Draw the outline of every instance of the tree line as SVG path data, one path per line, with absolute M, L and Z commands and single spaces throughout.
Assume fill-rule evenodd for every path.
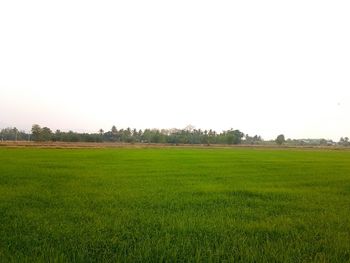
M 135 143 L 158 143 L 181 144 L 238 144 L 242 143 L 242 140 L 249 140 L 249 142 L 254 143 L 262 140 L 261 136 L 256 135 L 251 137 L 237 129 L 226 130 L 219 133 L 211 129 L 207 130 L 196 129 L 190 126 L 183 129 L 133 129 L 129 128 L 123 129 L 118 129 L 114 125 L 109 131 L 105 131 L 102 129 L 95 133 L 82 133 L 70 131 L 67 132 L 59 130 L 53 131 L 48 127 L 42 127 L 37 124 L 33 124 L 30 134 L 23 131 L 19 131 L 15 128 L 10 128 L 2 129 L 0 133 L 1 140 L 23 140 L 43 142 L 47 141 L 68 142 L 112 142 Z
M 67 132 L 63 132 L 59 130 L 52 132 L 49 128 L 45 127 L 42 128 L 36 124 L 32 126 L 32 141 L 57 141 L 80 142 L 114 142 L 137 143 L 160 143 L 183 144 L 240 144 L 244 135 L 241 131 L 232 129 L 218 133 L 212 130 L 205 130 L 188 128 L 182 129 L 146 129 L 142 130 L 128 128 L 124 129 L 117 129 L 116 126 L 112 126 L 111 130 L 107 131 L 101 129 L 96 133 L 79 133 L 71 131 Z
M 37 124 L 33 124 L 30 134 L 23 131 L 21 131 L 16 128 L 5 128 L 0 131 L 0 140 L 5 141 L 30 141 L 45 142 L 49 141 L 56 142 L 109 142 L 132 143 L 152 143 L 177 144 L 227 144 L 231 145 L 244 144 L 249 144 L 253 145 L 260 144 L 268 144 L 275 143 L 280 145 L 284 144 L 293 145 L 335 145 L 350 146 L 349 137 L 343 137 L 336 143 L 330 140 L 320 139 L 306 139 L 302 140 L 288 139 L 282 134 L 278 135 L 276 139 L 271 141 L 265 141 L 258 135 L 251 136 L 242 132 L 237 129 L 231 129 L 220 132 L 211 129 L 207 130 L 197 129 L 190 125 L 183 129 L 133 129 L 129 128 L 123 129 L 118 129 L 114 125 L 108 132 L 101 129 L 95 133 L 82 133 L 70 131 L 66 132 L 59 130 L 53 131 L 48 127 L 42 127 Z

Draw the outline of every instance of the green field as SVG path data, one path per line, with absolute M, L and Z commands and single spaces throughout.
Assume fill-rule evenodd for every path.
M 0 262 L 172 262 L 177 261 L 224 262 L 350 262 L 350 151 L 235 148 L 231 149 L 213 149 L 175 148 L 138 149 L 132 148 L 108 149 L 0 149 Z

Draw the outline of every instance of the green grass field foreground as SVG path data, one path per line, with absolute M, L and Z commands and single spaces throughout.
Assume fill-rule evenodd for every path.
M 175 148 L 136 149 L 19 149 L 0 148 L 0 262 L 193 262 L 350 262 L 350 151 L 236 148 L 232 149 L 196 149 Z

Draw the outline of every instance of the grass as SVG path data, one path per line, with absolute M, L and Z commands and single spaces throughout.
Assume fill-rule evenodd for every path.
M 350 262 L 350 151 L 271 149 L 198 149 L 182 148 L 134 149 L 16 149 L 0 148 L 0 262 L 189 262 Z

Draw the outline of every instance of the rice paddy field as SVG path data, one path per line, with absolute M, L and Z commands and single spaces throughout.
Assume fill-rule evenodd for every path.
M 340 150 L 230 148 L 154 148 L 68 149 L 7 148 L 3 146 L 0 150 L 0 262 L 350 262 L 350 151 Z

